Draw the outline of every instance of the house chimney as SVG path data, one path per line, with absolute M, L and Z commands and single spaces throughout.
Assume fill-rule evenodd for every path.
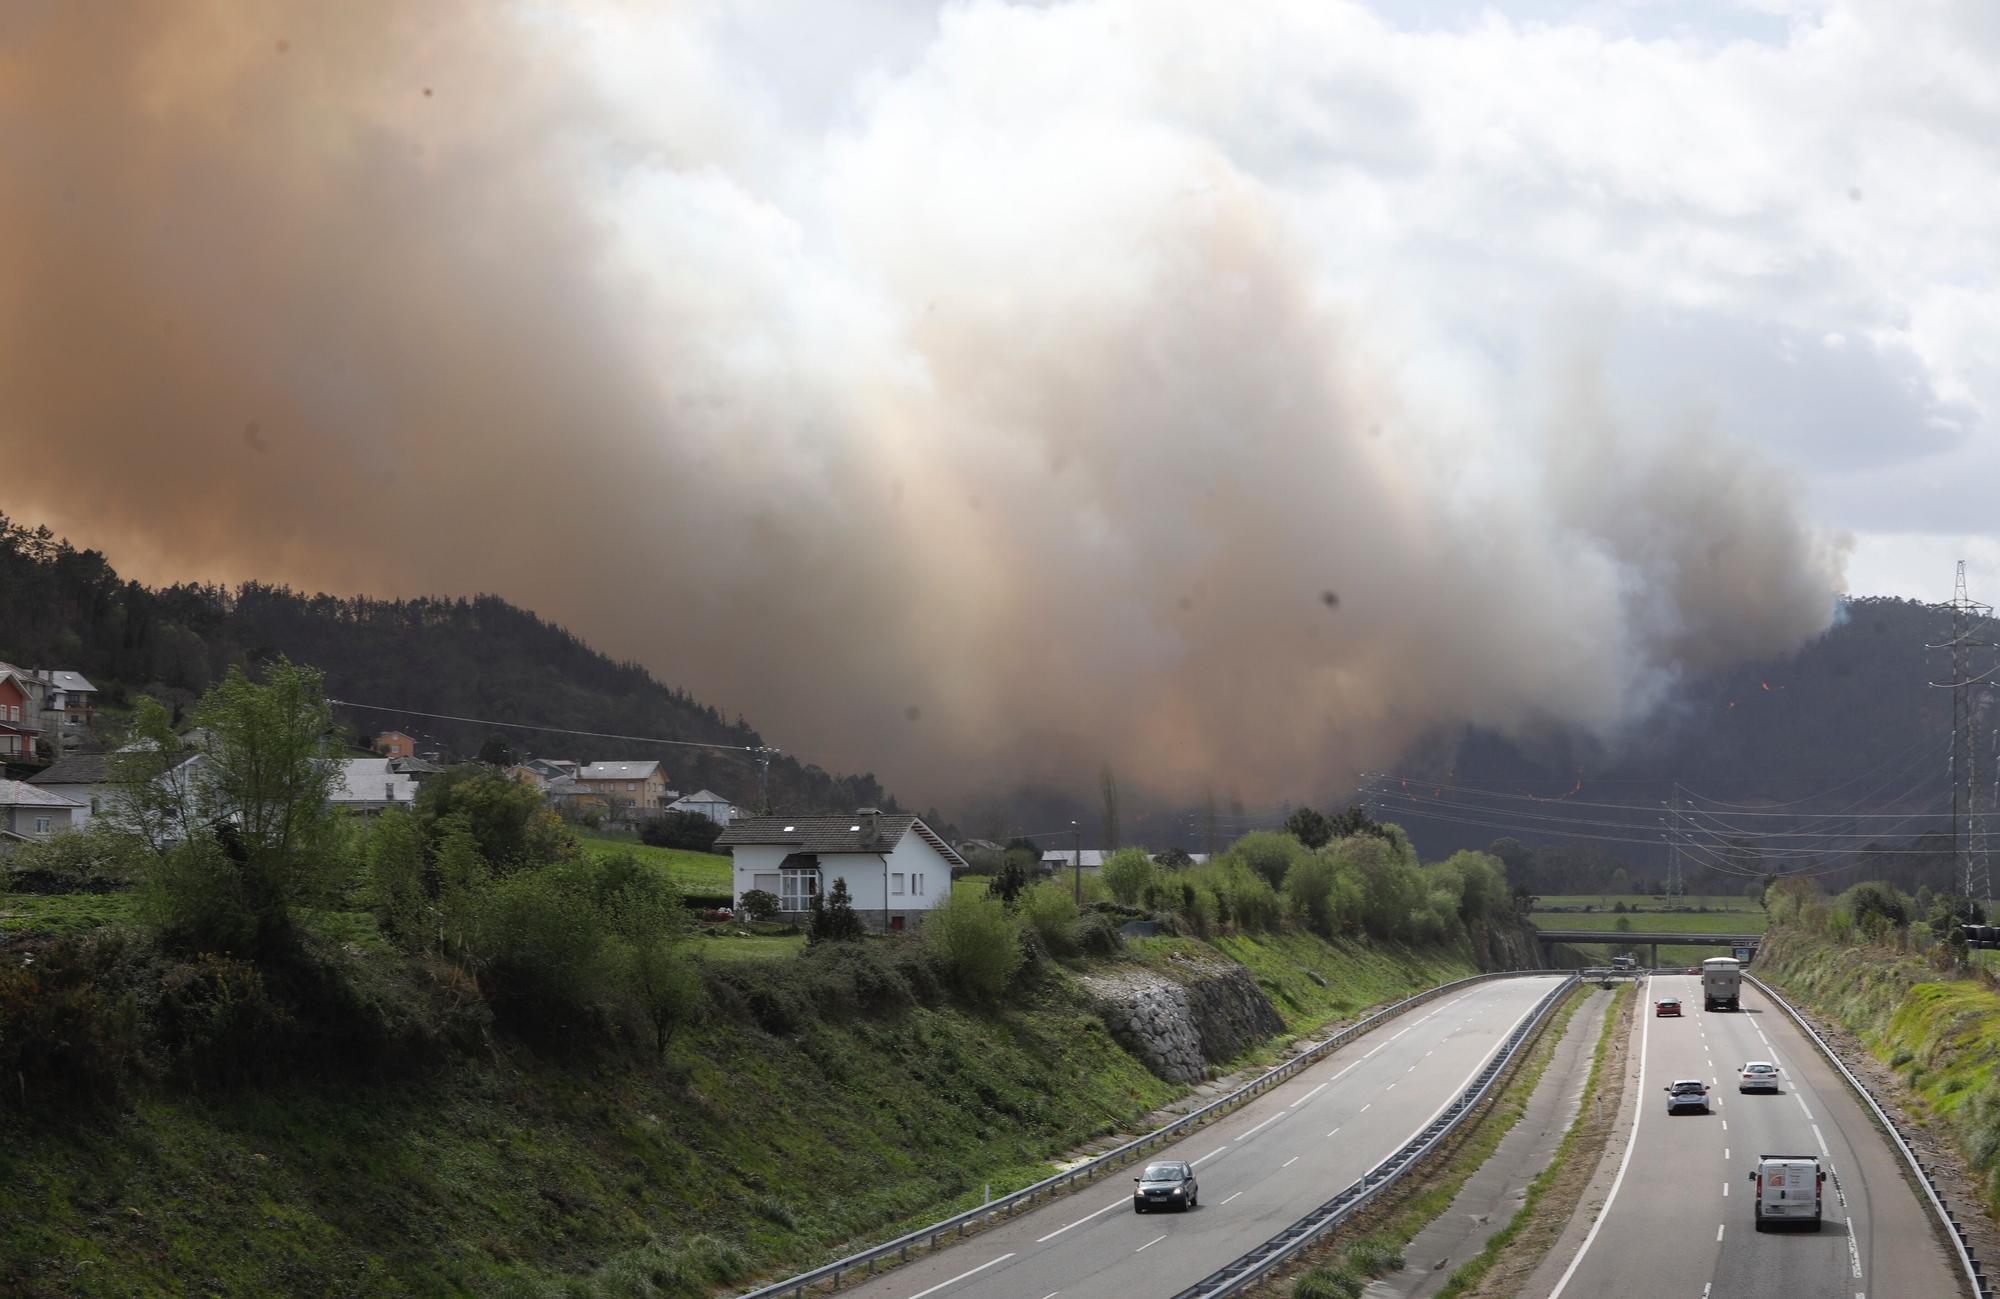
M 864 842 L 874 842 L 878 836 L 878 824 L 881 813 L 879 808 L 865 807 L 858 810 L 857 816 L 861 824 Z

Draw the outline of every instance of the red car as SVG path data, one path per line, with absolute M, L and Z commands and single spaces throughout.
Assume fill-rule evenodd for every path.
M 1656 1017 L 1682 1017 L 1681 1002 L 1676 998 L 1662 998 L 1656 1002 Z

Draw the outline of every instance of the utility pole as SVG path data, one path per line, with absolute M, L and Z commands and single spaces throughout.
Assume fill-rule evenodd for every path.
M 1975 660 L 1975 651 L 1990 659 L 1999 650 L 1986 624 L 1993 612 L 1992 606 L 1969 599 L 1964 560 L 1957 562 L 1953 599 L 1935 608 L 1951 617 L 1947 639 L 1926 649 L 1951 651 L 1950 680 L 1928 682 L 1932 687 L 1952 690 L 1952 740 L 1948 768 L 1952 797 L 1952 850 L 1954 865 L 1953 891 L 1962 896 L 1968 916 L 1975 901 L 1983 906 L 1992 889 L 1983 854 L 1974 852 L 1973 841 L 1983 839 L 1983 823 L 1977 803 L 1974 689 L 1992 683 L 2000 665 L 1990 660 L 1982 668 Z M 1970 819 L 1972 833 L 1961 850 L 1960 820 Z
M 1081 906 L 1081 865 L 1080 830 L 1077 820 L 1071 820 L 1073 839 L 1073 873 L 1076 905 Z
M 755 746 L 748 751 L 757 756 L 761 767 L 760 815 L 773 815 L 773 809 L 771 803 L 769 781 L 771 758 L 782 751 L 770 746 Z

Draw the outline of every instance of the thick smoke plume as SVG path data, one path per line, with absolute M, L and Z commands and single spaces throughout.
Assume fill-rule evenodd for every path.
M 1425 297 L 1353 268 L 1345 249 L 1394 216 L 1326 201 L 1340 150 L 1394 152 L 1404 128 L 1360 81 L 1328 106 L 1280 49 L 1244 47 L 1222 11 L 1095 3 L 1040 9 L 953 7 L 910 30 L 902 7 L 765 11 L 761 26 L 694 4 L 663 17 L 434 4 L 112 6 L 30 2 L 0 19 L 0 510 L 62 529 L 148 579 L 259 577 L 368 594 L 497 591 L 751 720 L 809 762 L 880 771 L 906 798 L 946 798 L 1029 773 L 1089 784 L 1105 760 L 1131 788 L 1314 797 L 1440 722 L 1618 724 L 1682 669 L 1790 648 L 1828 619 L 1840 555 L 1801 521 L 1788 480 L 1691 414 L 1632 412 L 1601 390 L 1590 346 L 1621 308 L 1583 296 L 1527 314 L 1504 380 L 1433 344 Z M 1320 3 L 1291 9 L 1268 40 L 1340 42 L 1367 22 Z M 1318 171 L 1294 173 L 1288 139 Z

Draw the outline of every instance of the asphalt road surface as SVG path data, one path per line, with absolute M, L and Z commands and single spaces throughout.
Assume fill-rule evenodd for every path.
M 1097 1183 L 844 1292 L 868 1299 L 1146 1299 L 1173 1294 L 1278 1233 L 1400 1147 L 1453 1098 L 1556 981 L 1551 975 L 1491 981 L 1414 1009 L 1155 1157 L 1194 1162 L 1199 1182 L 1198 1208 L 1184 1213 L 1133 1213 L 1130 1174 L 1116 1173 Z
M 1963 1293 L 1916 1192 L 1904 1180 L 1897 1155 L 1832 1068 L 1788 1019 L 1745 982 L 1740 1012 L 1704 1012 L 1698 976 L 1655 976 L 1642 990 L 1638 1127 L 1605 1209 L 1549 1299 L 1743 1299 L 1779 1296 L 1897 1299 L 1947 1299 Z M 1754 1230 L 1750 1173 L 1762 1153 L 1817 1153 L 1828 1172 L 1822 1229 L 1816 1235 L 1793 1228 Z M 1711 1084 L 1712 1114 L 1667 1116 L 1665 1085 L 1691 1077 Z M 1775 1063 L 1783 1070 L 1779 1094 L 1737 1092 L 1737 1069 L 1756 1059 Z M 1652 1002 L 1678 996 L 1685 1018 L 1657 1018 Z

